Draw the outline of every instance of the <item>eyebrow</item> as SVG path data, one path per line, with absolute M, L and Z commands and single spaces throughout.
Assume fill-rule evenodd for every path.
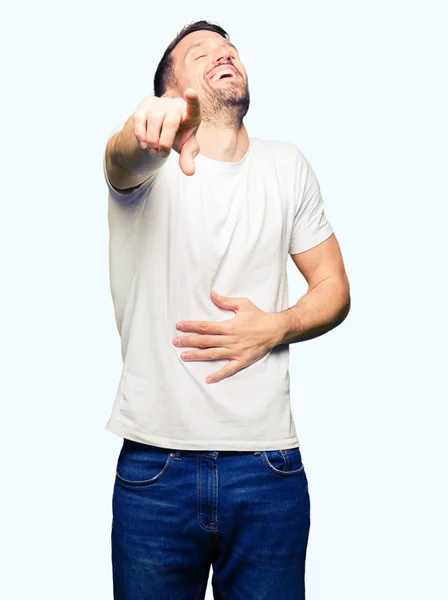
M 190 53 L 191 51 L 200 46 L 206 45 L 207 42 L 201 41 L 195 43 L 190 47 L 185 56 L 186 58 Z M 227 45 L 231 47 L 237 52 L 238 52 L 238 50 L 235 45 L 230 42 L 227 42 Z

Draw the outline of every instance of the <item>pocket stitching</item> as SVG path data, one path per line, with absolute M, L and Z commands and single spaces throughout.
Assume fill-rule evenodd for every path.
M 124 479 L 119 473 L 117 468 L 116 473 L 116 478 L 121 482 L 130 486 L 136 487 L 148 485 L 157 481 L 161 479 L 165 474 L 171 466 L 173 462 L 173 458 L 171 454 L 169 454 L 166 462 L 164 466 L 160 472 L 152 478 L 147 480 L 136 481 L 132 481 Z
M 304 468 L 305 468 L 303 463 L 302 461 L 302 465 L 299 469 L 292 471 L 282 471 L 273 466 L 269 461 L 269 460 L 266 454 L 266 451 L 262 451 L 261 453 L 265 466 L 274 473 L 279 475 L 286 476 L 291 476 L 298 475 L 304 472 Z

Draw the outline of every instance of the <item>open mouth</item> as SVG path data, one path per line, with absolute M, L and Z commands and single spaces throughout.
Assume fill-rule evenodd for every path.
M 230 69 L 221 69 L 210 78 L 210 81 L 217 81 L 226 78 L 234 78 L 236 77 L 236 73 L 234 70 Z

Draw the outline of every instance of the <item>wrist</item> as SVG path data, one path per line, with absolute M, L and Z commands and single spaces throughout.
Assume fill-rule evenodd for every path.
M 272 340 L 271 344 L 273 348 L 274 347 L 281 344 L 288 343 L 288 335 L 291 329 L 290 317 L 287 313 L 287 311 L 277 312 L 271 313 L 272 317 Z

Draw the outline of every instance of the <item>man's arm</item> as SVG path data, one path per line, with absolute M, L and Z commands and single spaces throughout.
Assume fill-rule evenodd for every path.
M 171 341 L 177 347 L 186 346 L 189 350 L 179 356 L 185 361 L 229 359 L 228 363 L 207 378 L 206 383 L 213 383 L 230 376 L 260 359 L 275 346 L 313 338 L 323 334 L 342 322 L 348 313 L 350 304 L 349 285 L 338 243 L 333 232 L 326 240 L 303 252 L 291 254 L 294 261 L 308 282 L 309 290 L 292 308 L 279 312 L 266 312 L 258 307 L 248 297 L 228 297 L 218 296 L 214 289 L 210 293 L 214 303 L 221 308 L 235 311 L 235 317 L 224 321 L 191 321 L 187 320 L 176 323 L 176 328 L 185 333 L 194 333 L 195 335 L 178 336 Z
M 145 149 L 141 147 L 135 135 L 134 114 L 126 122 L 121 130 L 110 137 L 106 147 L 106 164 L 107 174 L 112 185 L 118 189 L 122 190 L 137 186 L 146 181 L 162 164 L 166 160 L 159 155 L 153 156 Z
M 286 344 L 308 340 L 320 336 L 342 323 L 350 311 L 350 288 L 339 245 L 333 232 L 325 241 L 306 251 L 290 255 L 294 262 L 308 283 L 308 290 L 293 307 L 275 314 L 278 322 L 278 340 L 275 345 Z

